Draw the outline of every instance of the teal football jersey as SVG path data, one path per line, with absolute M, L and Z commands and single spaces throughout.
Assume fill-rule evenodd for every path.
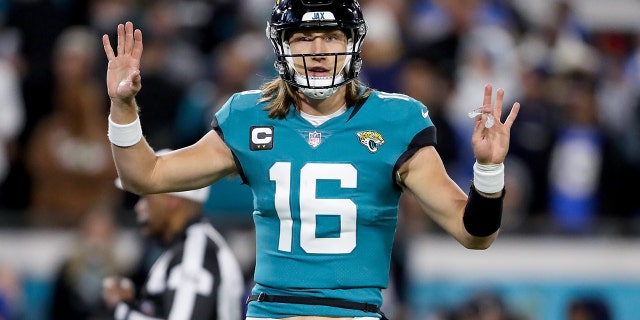
M 284 119 L 270 119 L 263 103 L 259 103 L 260 91 L 248 91 L 233 95 L 217 113 L 213 125 L 235 155 L 242 176 L 253 192 L 257 252 L 254 278 L 256 283 L 252 293 L 336 298 L 382 305 L 381 291 L 388 283 L 391 248 L 397 222 L 397 211 L 401 191 L 394 179 L 396 168 L 422 146 L 435 144 L 435 128 L 424 105 L 408 96 L 374 91 L 364 103 L 350 108 L 344 113 L 316 127 L 305 120 L 293 106 Z M 246 316 L 278 318 L 295 315 L 356 316 L 373 316 L 360 311 L 330 307 L 261 302 L 251 302 Z

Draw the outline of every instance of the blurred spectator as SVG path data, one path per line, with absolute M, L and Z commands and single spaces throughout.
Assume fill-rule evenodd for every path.
M 552 103 L 547 94 L 550 88 L 548 84 L 549 75 L 547 70 L 540 67 L 525 65 L 521 74 L 522 94 L 518 99 L 523 107 L 520 111 L 518 121 L 519 125 L 512 128 L 511 135 L 510 153 L 509 157 L 522 164 L 527 172 L 521 172 L 529 177 L 530 185 L 528 195 L 529 201 L 521 205 L 524 214 L 532 218 L 545 215 L 548 211 L 548 180 L 549 160 L 560 116 L 560 107 Z M 510 107 L 507 107 L 503 114 L 510 112 Z
M 552 75 L 564 73 L 574 70 L 590 73 L 596 72 L 598 56 L 587 43 L 588 33 L 586 27 L 578 20 L 570 3 L 566 1 L 559 1 L 554 3 L 549 14 L 545 15 L 540 23 L 532 25 L 531 29 L 518 40 L 518 54 L 526 66 L 544 71 Z M 549 90 L 547 94 L 551 100 L 557 103 L 561 98 L 563 93 L 558 93 L 554 90 Z
M 625 80 L 636 92 L 640 91 L 640 30 L 636 30 L 634 34 L 632 34 L 630 43 L 630 47 L 624 58 L 623 73 Z
M 59 34 L 69 25 L 68 18 L 60 7 L 56 6 L 55 1 L 45 0 L 35 0 L 33 1 L 10 1 L 6 23 L 7 27 L 18 30 L 20 41 L 19 54 L 22 61 L 22 86 L 26 109 L 26 122 L 23 138 L 27 138 L 37 122 L 52 110 L 53 81 L 52 70 L 52 57 L 55 45 L 54 44 Z
M 458 67 L 459 55 L 462 40 L 465 36 L 475 25 L 479 7 L 479 1 L 436 1 L 426 0 L 424 1 L 415 1 L 408 10 L 409 19 L 404 19 L 401 27 L 407 40 L 407 45 L 413 50 L 422 53 L 423 57 L 448 74 L 455 74 Z
M 532 199 L 536 195 L 533 191 L 533 182 L 534 178 L 526 164 L 519 157 L 508 156 L 505 160 L 505 189 L 509 190 L 504 199 L 501 229 L 501 233 L 508 232 L 512 234 L 519 232 L 526 232 L 534 230 L 531 226 L 532 219 L 529 215 Z
M 402 63 L 399 67 L 398 88 L 400 93 L 406 94 L 418 100 L 428 107 L 430 117 L 437 128 L 437 138 L 438 142 L 436 148 L 448 170 L 453 170 L 459 159 L 459 147 L 460 143 L 452 123 L 446 116 L 447 109 L 451 96 L 455 89 L 452 75 L 441 69 L 430 61 L 423 59 L 418 53 L 409 53 L 402 59 Z
M 608 158 L 602 174 L 603 179 L 601 182 L 602 212 L 623 228 L 616 231 L 625 233 L 637 231 L 638 226 L 631 222 L 639 217 L 640 202 L 633 199 L 637 199 L 633 190 L 627 186 L 636 182 L 640 176 L 640 88 L 624 75 L 624 61 L 620 52 L 616 48 L 624 45 L 607 44 L 611 42 L 620 41 L 617 36 L 604 34 L 601 46 L 605 54 L 601 60 L 602 69 L 598 81 L 597 93 L 598 103 L 598 116 L 605 134 L 609 137 L 611 142 L 606 151 Z
M 103 278 L 124 272 L 123 267 L 115 255 L 115 239 L 117 228 L 111 208 L 99 206 L 89 210 L 82 219 L 77 232 L 77 240 L 70 256 L 65 260 L 55 276 L 53 287 L 50 314 L 52 320 L 100 320 L 112 319 L 111 314 L 102 301 L 102 284 Z
M 509 0 L 484 0 L 483 2 L 482 19 L 481 20 L 483 24 L 500 26 L 512 34 L 513 37 L 519 39 L 522 35 L 528 31 L 530 21 L 527 21 L 525 14 L 516 8 L 516 2 Z
M 24 314 L 23 293 L 21 274 L 19 272 L 14 266 L 5 262 L 0 262 L 0 320 L 12 320 L 23 319 Z
M 181 31 L 185 36 L 189 42 L 199 49 L 205 55 L 217 50 L 218 45 L 224 42 L 231 40 L 244 30 L 254 28 L 246 25 L 252 23 L 257 24 L 257 29 L 261 31 L 264 26 L 263 23 L 266 18 L 252 16 L 256 9 L 258 12 L 263 13 L 268 11 L 260 11 L 262 6 L 271 4 L 268 2 L 257 0 L 252 1 L 244 0 L 240 1 L 232 0 L 219 0 L 215 1 L 205 0 L 179 0 L 176 9 L 176 14 Z
M 408 53 L 403 58 L 398 71 L 398 93 L 406 94 L 422 102 L 429 110 L 429 116 L 437 127 L 437 138 L 438 144 L 435 146 L 448 170 L 454 170 L 457 164 L 459 143 L 453 126 L 445 115 L 448 101 L 453 91 L 453 80 L 451 76 L 446 74 L 421 56 L 413 53 Z M 411 193 L 407 192 L 400 199 L 399 222 L 396 238 L 401 243 L 408 241 L 415 236 L 437 227 L 437 225 L 431 222 L 421 209 Z M 400 245 L 397 250 L 404 249 Z M 394 255 L 398 257 L 402 255 Z
M 123 21 L 129 20 L 133 21 L 137 18 L 137 14 L 140 9 L 143 1 L 131 0 L 86 0 L 84 1 L 72 0 L 72 2 L 84 2 L 86 7 L 85 12 L 86 25 L 95 30 L 97 34 L 110 34 L 113 30 L 113 26 Z
M 494 292 L 488 291 L 482 291 L 473 295 L 460 307 L 456 313 L 455 320 L 525 320 L 527 318 L 510 310 L 500 295 Z
M 211 122 L 215 113 L 227 100 L 233 93 L 250 89 L 260 85 L 254 81 L 260 81 L 264 79 L 256 79 L 255 74 L 262 74 L 265 79 L 271 76 L 264 73 L 273 71 L 273 65 L 269 64 L 269 69 L 265 71 L 265 64 L 269 51 L 268 43 L 262 32 L 246 32 L 239 35 L 233 39 L 219 44 L 218 48 L 208 61 L 211 71 L 209 76 L 191 85 L 180 103 L 174 123 L 177 132 L 176 137 L 180 145 L 187 145 L 195 142 L 211 129 Z
M 194 81 L 204 76 L 203 57 L 196 47 L 181 32 L 180 18 L 179 14 L 180 1 L 152 1 L 142 13 L 140 18 L 143 22 L 142 26 L 145 36 L 144 58 L 141 62 L 140 70 L 145 82 L 146 93 L 142 93 L 136 99 L 140 109 L 140 118 L 145 127 L 144 134 L 148 142 L 156 149 L 180 147 L 176 133 L 174 123 L 179 103 L 184 93 L 184 88 Z
M 399 17 L 394 13 L 393 4 L 398 1 L 370 1 L 362 7 L 363 14 L 368 20 L 373 22 L 368 24 L 367 39 L 362 46 L 362 56 L 365 63 L 360 74 L 360 78 L 364 83 L 381 91 L 392 92 L 398 92 L 398 83 L 397 79 L 405 48 L 400 34 Z
M 422 53 L 424 57 L 449 74 L 455 74 L 458 68 L 458 64 L 462 59 L 460 55 L 462 44 L 467 36 L 477 28 L 491 26 L 505 30 L 514 26 L 518 26 L 518 30 L 523 29 L 521 19 L 513 8 L 504 1 L 469 0 L 465 1 L 453 0 L 417 0 L 408 5 L 407 19 L 403 17 L 401 26 L 403 38 L 408 46 Z M 519 34 L 520 31 L 514 33 Z
M 0 10 L 0 209 L 8 208 L 9 197 L 6 190 L 13 190 L 11 185 L 12 180 L 11 176 L 13 169 L 19 161 L 20 140 L 20 136 L 25 128 L 26 116 L 27 111 L 24 104 L 24 99 L 22 95 L 21 66 L 20 56 L 18 55 L 19 39 L 19 32 L 13 28 L 7 28 L 5 24 L 5 12 Z
M 470 88 L 476 87 L 485 83 L 492 83 L 495 88 L 503 88 L 505 92 L 509 92 L 505 97 L 504 101 L 515 101 L 521 95 L 521 88 L 520 75 L 523 70 L 517 55 L 515 39 L 504 29 L 494 26 L 478 27 L 469 33 L 461 44 L 459 62 L 457 66 L 455 92 L 452 98 L 451 106 L 448 110 L 452 123 L 468 128 L 467 113 L 475 106 L 469 106 L 469 101 L 473 101 L 475 95 Z
M 461 304 L 448 307 L 440 307 L 431 312 L 427 319 L 432 320 L 530 320 L 527 316 L 511 309 L 504 299 L 499 293 L 489 289 L 485 289 L 474 293 L 470 296 L 461 302 Z
M 152 39 L 157 44 L 162 44 L 158 57 L 146 62 L 143 59 L 141 68 L 143 72 L 149 69 L 163 74 L 167 82 L 182 87 L 190 84 L 204 76 L 203 69 L 204 60 L 203 53 L 188 31 L 185 15 L 190 14 L 192 20 L 197 20 L 196 11 L 182 12 L 190 1 L 158 0 L 149 2 L 140 17 L 146 38 L 145 45 Z M 145 55 L 148 53 L 145 46 Z
M 609 320 L 613 319 L 609 306 L 605 300 L 597 297 L 586 297 L 584 298 L 576 299 L 570 302 L 567 308 L 567 320 Z
M 136 99 L 140 107 L 140 119 L 145 125 L 144 135 L 147 140 L 154 148 L 172 148 L 176 147 L 176 132 L 175 134 L 173 123 L 176 116 L 176 112 L 183 90 L 180 86 L 168 80 L 167 72 L 163 69 L 167 60 L 167 49 L 172 43 L 162 38 L 157 38 L 150 36 L 145 38 L 145 59 L 142 60 L 141 72 L 145 80 L 145 88 L 149 89 L 146 94 L 142 94 Z
M 565 110 L 562 124 L 558 129 L 557 139 L 551 153 L 549 177 L 550 189 L 550 208 L 555 225 L 561 232 L 583 234 L 593 233 L 598 218 L 600 202 L 599 190 L 603 165 L 607 163 L 604 159 L 607 140 L 598 123 L 594 82 L 591 75 L 580 73 L 566 75 L 567 88 L 566 93 Z
M 640 94 L 635 103 L 635 109 L 632 116 L 633 120 L 633 125 L 626 129 L 626 134 L 623 139 L 625 147 L 622 152 L 625 162 L 625 167 L 628 171 L 626 175 L 629 183 L 621 184 L 626 187 L 640 179 Z M 633 214 L 636 218 L 640 216 L 640 201 L 631 190 L 635 188 L 625 188 L 626 193 L 625 198 L 625 202 L 629 202 L 629 213 Z M 626 173 L 623 170 L 622 175 Z
M 552 28 L 577 39 L 586 40 L 589 35 L 586 26 L 581 22 L 577 16 L 573 5 L 571 1 L 563 0 L 559 0 L 554 3 L 551 15 L 550 14 L 548 23 Z
M 89 209 L 99 203 L 114 203 L 117 193 L 112 181 L 117 176 L 110 152 L 110 145 L 106 137 L 107 125 L 105 120 L 107 116 L 105 92 L 97 83 L 93 72 L 99 38 L 85 27 L 74 27 L 66 30 L 57 40 L 54 54 L 55 91 L 54 112 L 39 122 L 29 140 L 26 152 L 26 159 L 28 171 L 32 179 L 32 188 L 29 210 L 29 221 L 33 226 L 73 227 Z
M 20 83 L 18 75 L 11 61 L 0 55 L 0 207 L 2 207 L 3 200 L 5 197 L 3 183 L 8 175 L 11 161 L 16 157 L 17 145 L 15 145 L 23 128 L 25 120 L 25 115 L 24 104 L 20 89 Z M 0 33 L 2 30 L 2 25 L 0 20 Z
M 625 55 L 623 50 L 625 45 L 621 35 L 604 33 L 598 36 L 598 44 L 597 48 L 600 53 L 599 72 L 600 77 L 596 86 L 599 110 L 598 108 L 598 114 L 599 118 L 604 129 L 614 136 L 619 138 L 629 128 L 633 126 L 635 101 L 639 97 L 640 87 L 635 87 L 633 82 L 625 76 L 624 66 L 625 62 Z

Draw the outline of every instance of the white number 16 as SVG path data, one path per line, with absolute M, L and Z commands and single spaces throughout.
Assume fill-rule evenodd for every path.
M 356 247 L 356 231 L 357 209 L 355 203 L 348 199 L 320 199 L 316 197 L 317 180 L 340 180 L 340 188 L 357 188 L 357 171 L 351 164 L 308 163 L 302 167 L 300 173 L 300 188 L 299 192 L 300 216 L 300 246 L 306 253 L 338 254 L 351 252 Z M 275 181 L 275 206 L 280 222 L 280 230 L 278 250 L 291 253 L 293 226 L 290 203 L 291 179 L 291 162 L 277 162 L 271 167 L 269 172 L 271 181 Z M 340 219 L 340 237 L 322 238 L 316 237 L 316 219 L 317 215 L 338 215 Z

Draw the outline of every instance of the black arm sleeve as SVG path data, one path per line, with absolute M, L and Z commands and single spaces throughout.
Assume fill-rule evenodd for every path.
M 399 168 L 421 148 L 427 146 L 433 146 L 437 145 L 436 132 L 436 126 L 430 126 L 421 131 L 413 138 L 406 151 L 399 157 L 394 166 L 392 173 L 392 181 L 397 182 L 396 177 L 397 172 Z M 395 186 L 400 189 L 400 187 L 396 182 Z
M 464 225 L 466 229 L 471 235 L 479 237 L 485 237 L 494 233 L 500 228 L 505 191 L 503 188 L 502 195 L 498 198 L 488 198 L 483 196 L 471 185 L 468 199 L 463 218 Z

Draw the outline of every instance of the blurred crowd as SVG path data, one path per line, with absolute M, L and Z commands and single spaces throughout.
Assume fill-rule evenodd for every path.
M 511 149 L 506 166 L 507 191 L 503 232 L 540 234 L 636 236 L 640 234 L 640 201 L 634 187 L 640 176 L 640 29 L 594 29 L 579 18 L 571 1 L 549 1 L 549 13 L 535 21 L 510 0 L 360 0 L 369 28 L 363 49 L 364 64 L 360 79 L 378 90 L 408 94 L 427 105 L 438 130 L 439 151 L 453 179 L 463 186 L 472 178 L 473 155 L 469 141 L 473 123 L 466 114 L 479 105 L 485 82 L 506 89 L 505 111 L 517 100 L 523 105 L 512 133 Z M 214 113 L 233 92 L 255 88 L 277 75 L 273 68 L 274 57 L 263 31 L 273 3 L 265 0 L 0 0 L 0 227 L 79 229 L 96 212 L 113 216 L 114 228 L 130 223 L 132 201 L 114 187 L 115 170 L 106 133 L 109 100 L 104 85 L 106 62 L 99 38 L 106 33 L 113 39 L 117 24 L 131 20 L 143 31 L 145 44 L 141 68 L 144 88 L 138 96 L 145 137 L 155 149 L 183 147 L 196 141 L 207 131 Z M 438 231 L 417 209 L 409 193 L 401 200 L 403 221 L 412 221 L 399 227 L 399 237 L 425 231 Z M 83 255 L 64 267 L 71 272 L 84 263 Z M 90 290 L 93 283 L 84 281 L 83 290 Z M 251 199 L 231 200 L 246 203 Z
M 427 104 L 439 131 L 440 151 L 453 178 L 462 182 L 470 178 L 471 153 L 468 142 L 471 125 L 466 113 L 477 106 L 479 89 L 486 82 L 505 89 L 507 96 L 506 110 L 517 99 L 524 107 L 512 134 L 512 148 L 508 168 L 509 211 L 505 226 L 524 231 L 594 232 L 604 226 L 601 222 L 621 221 L 618 227 L 632 228 L 640 206 L 632 187 L 640 168 L 640 97 L 640 35 L 626 30 L 591 30 L 575 16 L 570 2 L 556 1 L 546 21 L 531 21 L 508 1 L 483 0 L 362 0 L 369 31 L 363 51 L 365 63 L 360 79 L 379 90 L 409 94 Z M 13 0 L 0 6 L 0 81 L 1 133 L 0 176 L 3 180 L 0 206 L 30 227 L 74 227 L 94 207 L 123 205 L 112 183 L 116 174 L 105 137 L 108 102 L 103 80 L 106 63 L 99 41 L 102 34 L 113 34 L 117 24 L 131 19 L 144 31 L 145 48 L 142 71 L 145 90 L 138 96 L 146 137 L 154 148 L 177 148 L 194 142 L 207 131 L 214 112 L 233 92 L 255 88 L 274 76 L 271 53 L 263 33 L 272 2 L 256 0 L 232 1 L 181 0 L 163 1 L 123 0 Z
M 509 0 L 361 0 L 369 30 L 363 51 L 365 63 L 360 79 L 379 90 L 409 94 L 427 105 L 438 130 L 439 150 L 452 177 L 463 186 L 471 178 L 470 121 L 466 114 L 477 105 L 483 84 L 488 83 L 506 90 L 505 110 L 517 99 L 523 107 L 513 132 L 507 168 L 507 212 L 503 229 L 516 232 L 635 235 L 640 229 L 640 204 L 631 187 L 640 175 L 640 29 L 594 29 L 580 19 L 570 1 L 554 0 L 544 18 L 534 20 Z M 214 112 L 234 92 L 254 88 L 275 76 L 272 53 L 263 31 L 273 3 L 262 0 L 151 0 L 12 0 L 0 4 L 0 217 L 9 224 L 30 227 L 73 228 L 92 208 L 109 206 L 116 212 L 131 204 L 112 185 L 116 175 L 106 137 L 108 102 L 103 80 L 107 64 L 100 43 L 101 34 L 113 35 L 117 24 L 131 19 L 144 31 L 145 45 L 142 69 L 144 89 L 138 97 L 145 135 L 155 149 L 178 148 L 194 142 L 207 131 Z M 429 221 L 417 224 L 430 228 Z M 425 219 L 420 213 L 414 219 Z
M 635 235 L 640 229 L 640 204 L 631 187 L 640 175 L 640 29 L 594 29 L 579 19 L 570 1 L 552 1 L 544 19 L 533 20 L 509 0 L 361 0 L 369 30 L 363 51 L 365 63 L 360 79 L 379 90 L 409 94 L 427 105 L 438 130 L 439 150 L 452 177 L 463 186 L 471 177 L 472 154 L 469 141 L 472 124 L 466 113 L 478 106 L 482 85 L 488 83 L 506 90 L 505 110 L 516 100 L 524 106 L 513 130 L 507 169 L 508 191 L 504 229 L 516 232 Z M 154 148 L 178 148 L 194 142 L 207 131 L 214 112 L 234 92 L 255 88 L 275 76 L 272 53 L 263 31 L 273 3 L 262 0 L 151 0 L 12 0 L 0 5 L 0 210 L 3 221 L 27 227 L 73 228 L 93 207 L 111 207 L 116 213 L 131 203 L 115 190 L 112 182 L 116 174 L 106 137 L 107 98 L 103 80 L 107 64 L 100 43 L 101 34 L 113 34 L 117 24 L 131 19 L 143 30 L 145 45 L 142 69 L 144 90 L 137 96 L 146 137 Z M 404 211 L 413 216 L 411 205 Z M 420 213 L 414 219 L 425 219 Z

